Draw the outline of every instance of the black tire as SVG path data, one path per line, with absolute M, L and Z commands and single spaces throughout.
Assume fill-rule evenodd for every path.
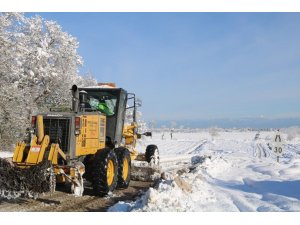
M 159 163 L 159 154 L 158 147 L 155 145 L 148 145 L 146 149 L 145 156 L 146 161 L 149 163 L 154 160 L 155 154 L 157 151 L 158 157 L 157 155 L 158 158 L 155 163 L 157 166 Z
M 114 150 L 117 156 L 118 164 L 118 177 L 117 188 L 128 188 L 130 182 L 131 176 L 131 159 L 129 150 L 125 148 L 118 148 Z
M 92 179 L 93 189 L 95 194 L 98 195 L 103 196 L 109 193 L 110 192 L 114 191 L 117 185 L 117 181 L 118 165 L 117 158 L 114 151 L 106 148 L 106 149 L 99 150 L 96 154 L 94 159 L 93 162 Z M 109 176 L 108 169 L 109 171 L 112 167 L 111 176 Z M 113 178 L 110 180 L 108 179 Z
M 94 155 L 88 155 L 84 158 L 83 163 L 85 167 L 85 172 L 83 176 L 85 179 L 91 182 L 92 182 L 93 173 L 92 175 L 93 167 L 93 163 Z

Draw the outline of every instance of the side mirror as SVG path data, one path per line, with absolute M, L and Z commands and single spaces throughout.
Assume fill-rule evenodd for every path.
M 136 107 L 141 107 L 142 105 L 142 100 L 138 98 L 137 97 L 135 101 Z
M 142 134 L 146 136 L 151 136 L 152 138 L 152 132 L 146 132 Z

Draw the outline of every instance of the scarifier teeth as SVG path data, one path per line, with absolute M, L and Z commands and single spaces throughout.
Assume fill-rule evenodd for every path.
M 32 166 L 28 168 L 20 168 L 13 165 L 8 161 L 6 159 L 0 158 L 0 197 L 10 199 L 21 197 L 37 198 L 39 194 L 46 192 L 53 192 L 55 189 L 55 176 L 52 165 L 49 161 L 44 161 L 39 164 Z

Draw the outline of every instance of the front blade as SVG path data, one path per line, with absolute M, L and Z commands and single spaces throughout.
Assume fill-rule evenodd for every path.
M 136 161 L 132 161 L 131 175 L 131 179 L 133 180 L 140 181 L 154 181 L 160 178 L 160 168 L 156 166 L 150 166 L 150 164 L 146 162 Z

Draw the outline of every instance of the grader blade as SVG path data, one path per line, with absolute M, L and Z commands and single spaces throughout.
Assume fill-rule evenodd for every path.
M 132 161 L 131 175 L 131 179 L 133 180 L 140 181 L 154 181 L 160 178 L 161 174 L 161 172 L 159 166 L 153 165 L 148 165 L 150 164 L 146 162 L 136 161 Z
M 24 168 L 20 168 L 15 166 L 10 162 L 6 159 L 0 158 L 0 198 L 12 199 L 20 197 L 24 197 L 37 198 L 39 194 L 46 192 L 55 192 L 55 176 L 52 165 L 50 161 L 43 161 L 36 165 L 30 167 Z

